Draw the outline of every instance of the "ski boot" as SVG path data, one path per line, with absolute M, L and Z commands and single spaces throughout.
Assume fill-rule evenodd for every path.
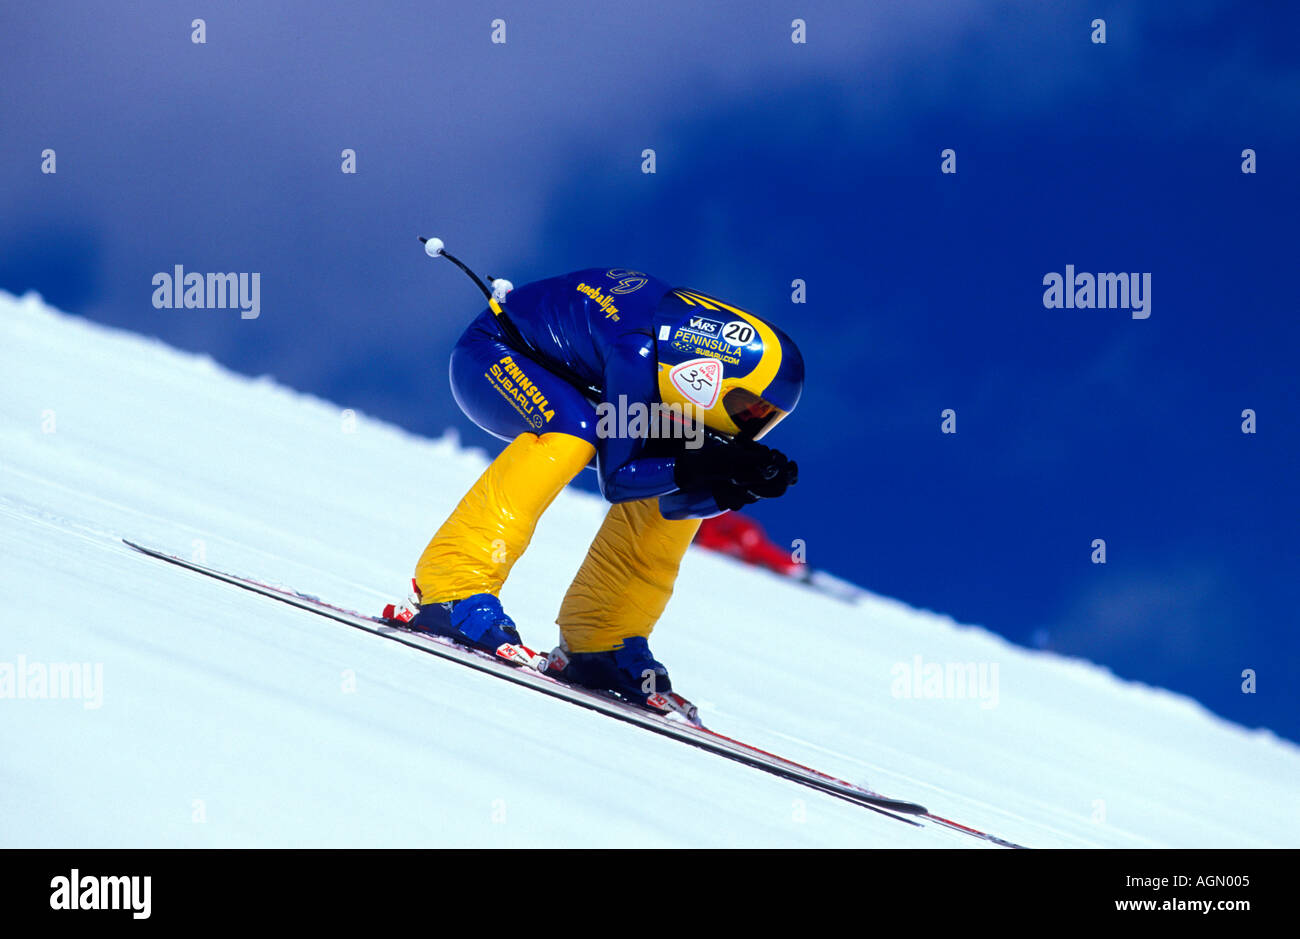
M 498 598 L 492 594 L 480 593 L 459 600 L 421 604 L 417 586 L 415 596 L 400 606 L 390 604 L 384 608 L 383 618 L 404 628 L 450 639 L 460 644 L 492 654 L 507 661 L 540 669 L 545 669 L 547 659 L 523 645 L 515 624 L 504 611 Z
M 674 692 L 666 667 L 654 658 L 644 637 L 633 636 L 625 638 L 620 648 L 604 652 L 576 653 L 568 650 L 563 642 L 547 658 L 546 673 L 564 681 L 605 693 L 664 715 L 677 715 L 699 726 L 698 709 L 684 698 Z

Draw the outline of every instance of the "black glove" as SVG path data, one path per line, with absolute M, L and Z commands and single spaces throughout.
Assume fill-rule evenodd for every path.
M 789 461 L 783 454 L 761 444 L 749 441 L 735 441 L 728 443 L 685 451 L 675 459 L 674 480 L 679 489 L 706 487 L 716 483 L 728 482 L 746 488 L 768 482 L 779 477 Z
M 714 499 L 719 507 L 725 510 L 735 511 L 758 501 L 759 497 L 742 487 L 728 482 L 722 482 L 714 485 L 711 491 Z
M 798 468 L 796 462 L 785 459 L 784 455 L 777 453 L 784 462 L 779 465 L 776 472 L 772 477 L 757 484 L 752 484 L 746 487 L 747 491 L 756 497 L 768 499 L 780 497 L 787 491 L 788 487 L 795 484 L 798 480 Z

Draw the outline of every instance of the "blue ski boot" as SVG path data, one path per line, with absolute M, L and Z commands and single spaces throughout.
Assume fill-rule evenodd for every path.
M 646 696 L 657 692 L 666 693 L 672 690 L 666 667 L 654 658 L 644 637 L 634 636 L 624 639 L 622 647 L 614 650 L 590 653 L 567 653 L 568 663 L 564 677 L 571 682 L 598 690 L 609 691 L 632 700 L 644 700 Z
M 633 636 L 625 638 L 620 648 L 604 652 L 582 653 L 571 652 L 562 645 L 551 653 L 548 659 L 548 672 L 554 676 L 570 683 L 613 695 L 634 704 L 662 714 L 678 714 L 695 724 L 699 723 L 697 708 L 673 690 L 666 667 L 654 658 L 644 637 Z
M 487 593 L 474 594 L 459 600 L 421 604 L 421 593 L 417 583 L 412 579 L 413 594 L 403 603 L 385 605 L 381 618 L 397 627 L 447 638 L 459 644 L 492 654 L 508 663 L 543 670 L 547 667 L 547 657 L 537 653 L 522 644 L 515 623 L 503 610 L 498 597 Z
M 421 605 L 417 613 L 405 624 L 408 628 L 445 637 L 493 654 L 503 645 L 518 646 L 522 645 L 515 623 L 504 611 L 498 598 L 492 594 L 480 593 L 455 601 L 429 603 Z

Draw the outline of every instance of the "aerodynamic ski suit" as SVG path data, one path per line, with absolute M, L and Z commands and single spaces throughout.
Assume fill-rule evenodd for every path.
M 720 410 L 720 393 L 757 375 L 762 388 L 802 384 L 802 361 L 789 338 L 750 313 L 628 268 L 592 268 L 527 284 L 510 292 L 503 309 L 493 304 L 471 323 L 453 350 L 450 362 L 451 391 L 460 407 L 479 427 L 510 443 L 481 476 L 432 539 L 417 563 L 416 580 L 423 603 L 449 601 L 475 594 L 498 594 L 514 563 L 526 548 L 540 516 L 572 478 L 594 462 L 602 494 L 613 505 L 562 603 L 557 621 L 567 647 L 574 652 L 600 652 L 618 647 L 628 636 L 648 636 L 670 597 L 681 559 L 703 518 L 723 511 L 710 488 L 679 489 L 673 470 L 684 441 L 605 432 L 597 408 L 666 401 L 665 392 Z M 670 370 L 665 354 L 686 360 Z M 719 334 L 729 328 L 736 343 L 725 342 Z M 797 390 L 777 415 L 793 408 Z

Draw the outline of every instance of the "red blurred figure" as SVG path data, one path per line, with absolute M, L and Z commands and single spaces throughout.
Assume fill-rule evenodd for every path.
M 805 573 L 805 565 L 794 560 L 790 551 L 782 548 L 770 540 L 759 522 L 733 511 L 703 520 L 695 539 L 696 544 L 737 558 L 749 564 L 766 568 L 784 575 L 802 577 Z

